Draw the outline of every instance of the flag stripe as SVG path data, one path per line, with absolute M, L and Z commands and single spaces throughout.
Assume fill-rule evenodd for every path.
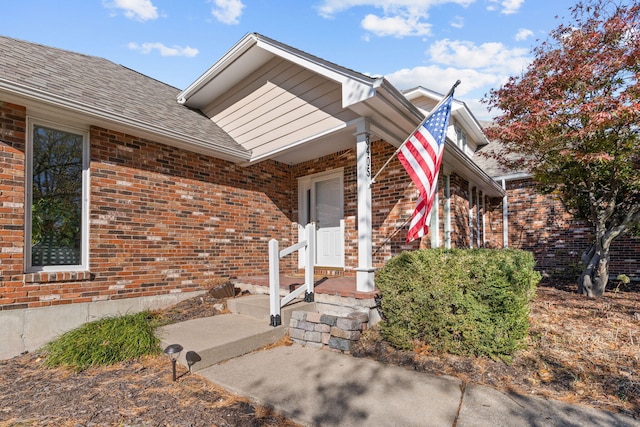
M 427 233 L 437 186 L 438 173 L 442 162 L 443 153 L 451 107 L 452 93 L 407 139 L 398 153 L 398 158 L 401 163 L 418 189 L 419 193 L 418 203 L 413 213 L 407 237 L 407 243 L 422 237 Z

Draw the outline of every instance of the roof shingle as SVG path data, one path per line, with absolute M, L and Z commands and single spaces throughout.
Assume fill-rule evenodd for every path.
M 6 37 L 0 35 L 0 82 L 16 85 L 64 99 L 69 102 L 87 107 L 99 114 L 126 118 L 145 127 L 161 130 L 168 130 L 171 134 L 183 136 L 185 140 L 193 140 L 197 145 L 209 147 L 213 152 L 219 151 L 242 158 L 248 158 L 248 153 L 217 125 L 200 112 L 181 105 L 177 102 L 178 89 L 108 60 Z

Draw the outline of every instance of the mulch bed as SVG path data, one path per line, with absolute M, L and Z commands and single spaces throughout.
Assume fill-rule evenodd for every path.
M 640 288 L 636 285 L 610 292 L 600 299 L 589 299 L 576 294 L 573 286 L 548 282 L 540 286 L 532 306 L 530 335 L 527 348 L 517 353 L 510 364 L 485 358 L 465 357 L 432 352 L 427 344 L 416 344 L 414 351 L 398 351 L 380 340 L 375 327 L 366 333 L 353 352 L 355 357 L 365 357 L 439 375 L 452 375 L 468 383 L 482 384 L 500 389 L 553 398 L 623 413 L 640 419 Z M 0 362 L 0 426 L 293 426 L 297 425 L 266 408 L 234 395 L 179 367 L 179 380 L 172 383 L 170 363 L 162 356 L 76 373 L 63 369 L 45 369 L 37 352 Z M 161 312 L 167 321 L 179 321 L 225 313 L 224 301 L 205 293 Z
M 576 293 L 574 285 L 546 280 L 538 288 L 530 316 L 531 325 L 527 348 L 515 354 L 511 363 L 480 357 L 467 357 L 433 352 L 426 343 L 417 343 L 414 351 L 398 351 L 382 341 L 374 327 L 357 345 L 354 355 L 373 359 L 439 375 L 451 375 L 469 383 L 478 384 L 516 393 L 541 396 L 626 414 L 640 420 L 640 285 L 632 284 L 614 291 L 609 291 L 600 299 L 590 299 Z

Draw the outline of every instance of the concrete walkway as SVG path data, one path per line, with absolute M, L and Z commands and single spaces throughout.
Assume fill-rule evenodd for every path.
M 538 398 L 508 394 L 485 387 L 469 385 L 464 387 L 460 380 L 449 377 L 440 377 L 325 350 L 294 345 L 255 352 L 205 368 L 197 373 L 213 383 L 272 408 L 304 426 L 438 426 L 470 427 L 477 426 L 640 426 L 640 420 L 587 407 Z

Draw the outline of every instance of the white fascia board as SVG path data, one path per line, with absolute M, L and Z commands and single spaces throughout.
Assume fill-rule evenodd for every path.
M 200 90 L 205 86 L 218 74 L 222 71 L 237 58 L 243 54 L 257 43 L 257 37 L 255 33 L 251 33 L 246 35 L 238 42 L 221 58 L 217 61 L 194 82 L 176 96 L 179 104 L 186 104 L 189 98 Z
M 336 82 L 341 84 L 342 90 L 342 107 L 346 108 L 354 104 L 365 100 L 375 96 L 376 92 L 376 86 L 380 79 L 373 80 L 355 72 L 348 72 L 348 70 L 331 66 L 331 64 L 309 55 L 305 55 L 297 50 L 289 49 L 284 45 L 271 43 L 271 42 L 262 38 L 258 37 L 257 42 L 257 46 L 276 55 Z
M 475 140 L 479 141 L 481 145 L 485 145 L 490 142 L 484 133 L 482 127 L 471 111 L 468 107 L 465 102 L 459 100 L 454 98 L 452 108 L 452 115 L 458 120 L 464 124 L 465 130 L 473 135 Z M 429 98 L 435 101 L 440 101 L 444 96 L 444 95 L 421 86 L 405 91 L 404 96 L 411 101 L 412 100 L 422 96 Z
M 262 161 L 270 158 L 288 150 L 298 147 L 309 142 L 323 137 L 337 132 L 349 126 L 346 122 L 336 127 L 297 141 L 286 146 L 282 147 L 269 151 L 257 156 L 252 157 L 249 161 L 242 163 L 241 166 L 248 166 Z
M 157 141 L 171 145 L 214 156 L 224 160 L 235 162 L 245 161 L 249 158 L 249 154 L 219 146 L 213 147 L 209 142 L 194 138 L 177 132 L 128 117 L 103 110 L 81 103 L 13 83 L 0 78 L 0 92 L 5 92 L 11 101 L 31 109 L 48 108 L 53 113 L 61 114 L 60 109 L 92 118 L 110 127 L 115 130 L 132 133 L 132 129 L 145 134 L 139 135 L 152 140 L 151 134 L 161 140 Z
M 478 145 L 486 145 L 490 143 L 482 128 L 482 127 L 464 101 L 454 100 L 454 103 L 458 105 L 452 109 L 452 114 L 461 121 L 465 123 L 466 130 L 473 134 L 475 139 L 480 142 Z
M 500 181 L 513 181 L 518 180 L 531 179 L 532 178 L 532 174 L 525 172 L 520 172 L 518 173 L 514 173 L 502 175 L 500 176 L 492 177 L 495 181 L 499 182 Z

